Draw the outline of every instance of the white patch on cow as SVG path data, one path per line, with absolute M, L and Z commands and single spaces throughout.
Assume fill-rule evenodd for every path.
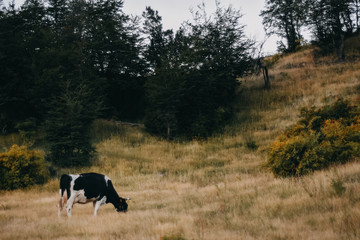
M 73 180 L 77 179 L 77 178 L 81 176 L 78 174 L 69 174 L 69 175 L 72 179 Z
M 75 180 L 81 176 L 79 175 L 73 175 L 71 174 L 69 175 L 72 179 L 70 183 L 70 192 L 72 196 L 73 192 L 75 192 L 74 190 Z
M 73 192 L 74 190 L 74 188 L 75 180 L 81 176 L 79 175 L 73 175 L 71 174 L 69 175 L 72 179 L 70 185 L 70 191 Z
M 73 194 L 76 195 L 75 200 L 74 198 L 74 203 L 85 203 L 87 202 L 87 198 L 86 198 L 84 190 L 80 190 L 78 191 L 74 191 Z
M 79 190 L 77 191 L 73 191 L 73 193 L 75 196 L 74 200 L 74 204 L 77 203 L 85 204 L 86 203 L 90 202 L 94 202 L 98 200 L 100 196 L 93 198 L 87 199 L 87 197 L 85 195 L 85 191 L 83 190 Z
M 108 186 L 108 181 L 111 179 L 109 177 L 105 175 L 104 178 L 105 178 L 106 186 Z
M 66 207 L 66 209 L 68 217 L 71 217 L 71 212 L 73 204 L 76 203 L 75 200 L 77 196 L 77 192 L 79 191 L 74 191 L 74 183 L 76 179 L 80 177 L 80 175 L 75 175 L 71 174 L 69 175 L 72 179 L 70 183 L 70 191 L 71 195 L 67 202 Z

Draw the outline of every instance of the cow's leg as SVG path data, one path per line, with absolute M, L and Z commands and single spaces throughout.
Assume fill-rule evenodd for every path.
M 106 196 L 102 197 L 104 198 L 97 200 L 99 201 L 94 202 L 94 208 L 95 206 L 94 212 L 94 216 L 97 216 L 97 212 L 100 206 L 106 203 Z
M 100 201 L 96 201 L 95 203 L 94 201 L 94 216 L 97 216 L 97 212 L 100 206 L 101 206 Z
M 58 206 L 57 204 L 58 210 L 58 216 L 60 217 L 61 216 L 61 212 L 63 208 L 63 202 L 61 194 L 61 188 L 59 192 L 60 194 L 60 198 Z
M 77 195 L 75 194 L 71 194 L 71 196 L 68 200 L 66 205 L 66 209 L 68 217 L 71 217 L 71 212 L 75 199 Z
M 67 193 L 65 190 L 64 195 L 61 195 L 61 188 L 59 191 L 60 196 L 59 203 L 57 206 L 58 208 L 58 216 L 61 216 L 61 212 L 63 209 L 64 205 L 68 204 L 67 203 Z

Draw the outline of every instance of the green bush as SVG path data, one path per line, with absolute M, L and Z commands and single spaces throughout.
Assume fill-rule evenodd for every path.
M 300 176 L 316 170 L 325 168 L 335 163 L 345 163 L 354 156 L 360 155 L 360 113 L 359 108 L 352 106 L 346 101 L 340 99 L 333 104 L 317 109 L 313 107 L 309 109 L 305 108 L 301 109 L 301 119 L 293 126 L 280 135 L 270 148 L 268 152 L 268 165 L 271 171 L 277 176 L 283 177 Z
M 36 184 L 40 184 L 44 183 L 48 180 L 49 176 L 48 170 L 45 162 L 43 154 L 37 151 L 32 150 L 28 150 L 23 146 L 13 145 L 8 152 L 2 153 L 0 155 L 0 175 L 1 173 L 0 188 L 2 190 L 10 190 L 20 188 L 24 188 Z

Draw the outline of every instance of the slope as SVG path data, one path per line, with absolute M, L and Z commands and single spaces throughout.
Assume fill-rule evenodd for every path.
M 94 125 L 93 139 L 98 153 L 98 160 L 92 167 L 77 169 L 62 169 L 59 173 L 96 171 L 108 175 L 121 196 L 131 197 L 128 214 L 119 214 L 109 205 L 99 208 L 98 217 L 92 218 L 92 205 L 75 205 L 72 219 L 57 218 L 58 182 L 57 178 L 43 186 L 9 192 L 0 192 L 0 239 L 7 239 L 161 239 L 246 239 L 357 239 L 360 234 L 360 163 L 356 159 L 348 164 L 317 172 L 311 175 L 294 179 L 277 179 L 264 166 L 267 148 L 277 135 L 297 120 L 300 107 L 326 104 L 340 97 L 351 100 L 355 104 L 360 104 L 360 73 L 359 48 L 351 44 L 353 53 L 346 63 L 335 63 L 331 57 L 320 57 L 317 48 L 310 47 L 291 55 L 283 56 L 277 59 L 270 69 L 272 87 L 270 91 L 264 90 L 261 76 L 253 76 L 243 79 L 238 99 L 236 119 L 224 132 L 206 140 L 194 140 L 190 142 L 169 142 L 150 136 L 140 127 L 133 127 L 99 119 Z

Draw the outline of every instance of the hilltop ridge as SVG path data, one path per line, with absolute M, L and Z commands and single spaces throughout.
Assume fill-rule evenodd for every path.
M 241 79 L 242 83 L 239 99 L 237 107 L 238 108 L 237 125 L 241 128 L 242 122 L 246 116 L 252 117 L 256 116 L 259 121 L 251 120 L 255 125 L 253 135 L 266 136 L 272 132 L 278 132 L 283 130 L 288 126 L 296 122 L 301 107 L 321 106 L 332 102 L 339 98 L 348 99 L 352 104 L 359 105 L 360 103 L 360 35 L 347 40 L 346 45 L 347 61 L 339 64 L 335 55 L 329 55 L 321 56 L 321 50 L 317 47 L 309 45 L 294 53 L 281 55 L 279 54 L 266 58 L 266 62 L 268 66 L 271 85 L 271 89 L 268 91 L 264 89 L 264 81 L 262 75 L 254 76 L 254 75 Z M 269 141 L 274 137 L 271 133 Z

